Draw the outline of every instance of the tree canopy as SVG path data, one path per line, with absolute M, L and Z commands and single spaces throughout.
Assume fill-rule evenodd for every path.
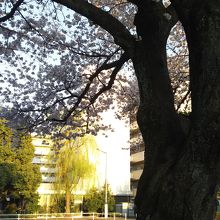
M 32 212 L 37 210 L 38 200 L 38 195 L 36 191 L 41 181 L 41 176 L 39 168 L 37 165 L 33 165 L 32 162 L 34 155 L 34 148 L 31 142 L 31 137 L 27 135 L 22 134 L 13 134 L 12 130 L 7 126 L 5 120 L 1 119 L 0 124 L 1 139 L 0 152 L 0 172 L 1 176 L 0 185 L 0 202 L 2 206 L 3 211 L 8 212 L 25 211 Z
M 82 14 L 86 17 L 81 17 L 79 11 L 73 12 L 70 5 L 67 2 L 63 3 L 64 7 L 52 1 L 44 2 L 33 1 L 29 2 L 24 1 L 14 5 L 6 1 L 6 4 L 2 4 L 2 21 L 4 21 L 1 26 L 3 40 L 2 41 L 2 51 L 1 55 L 4 61 L 3 64 L 11 67 L 2 69 L 2 83 L 11 85 L 13 90 L 3 86 L 3 91 L 2 93 L 5 103 L 13 104 L 13 109 L 10 116 L 18 114 L 29 127 L 35 126 L 41 124 L 41 130 L 50 128 L 50 124 L 56 125 L 58 122 L 76 127 L 81 126 L 87 127 L 87 131 L 96 130 L 93 121 L 97 121 L 100 112 L 107 108 L 112 104 L 115 97 L 120 100 L 116 103 L 121 105 L 123 113 L 131 109 L 133 105 L 137 106 L 138 100 L 138 92 L 136 80 L 133 74 L 133 67 L 127 55 L 123 54 L 123 49 L 114 40 L 111 34 L 118 29 L 123 30 L 123 34 L 134 43 L 136 38 L 135 27 L 133 24 L 133 19 L 137 9 L 134 5 L 128 2 L 118 1 L 90 2 L 95 5 L 85 2 L 80 4 L 85 4 L 82 8 L 87 8 L 92 11 L 96 9 L 95 4 L 100 8 L 97 12 L 100 11 L 106 20 L 101 22 L 106 25 L 112 21 L 115 26 L 106 31 L 105 28 L 98 26 L 99 22 L 94 21 L 89 16 Z M 168 44 L 173 51 L 172 57 L 183 57 L 183 53 L 179 56 L 180 52 L 180 46 Z M 84 116 L 79 119 L 77 115 L 83 112 Z M 180 88 L 176 81 L 174 89 Z M 183 102 L 179 95 L 179 105 Z M 5 16 L 11 18 L 5 20 Z M 34 20 L 32 14 L 36 15 Z M 96 100 L 102 104 L 97 104 Z M 178 73 L 182 72 L 179 68 Z M 172 71 L 174 74 L 178 71 Z M 123 16 L 119 17 L 122 12 Z M 132 87 L 128 86 L 129 82 Z M 18 5 L 18 11 L 16 11 Z M 169 66 L 175 66 L 175 64 Z

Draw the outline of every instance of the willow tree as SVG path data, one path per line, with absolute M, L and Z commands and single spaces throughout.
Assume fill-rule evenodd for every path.
M 55 180 L 54 187 L 56 192 L 60 195 L 65 194 L 65 208 L 66 213 L 71 213 L 71 195 L 75 193 L 77 189 L 83 189 L 83 182 L 87 180 L 94 181 L 95 174 L 96 168 L 96 156 L 95 158 L 97 146 L 93 136 L 87 135 L 83 137 L 79 137 L 74 140 L 67 140 L 63 142 L 63 145 L 59 152 L 56 152 L 55 158 Z
M 68 62 L 72 63 L 68 70 L 72 73 L 61 88 L 67 93 L 65 97 L 56 97 L 45 107 L 35 108 L 40 104 L 39 95 L 33 105 L 19 105 L 18 98 L 16 104 L 23 113 L 30 111 L 36 115 L 40 122 L 64 122 L 82 106 L 91 107 L 98 96 L 111 88 L 118 72 L 129 60 L 137 77 L 140 93 L 140 104 L 137 115 L 137 120 L 146 146 L 145 155 L 145 167 L 139 183 L 136 199 L 137 219 L 164 220 L 213 220 L 215 213 L 216 207 L 216 194 L 220 181 L 220 152 L 219 148 L 220 132 L 220 73 L 220 0 L 172 0 L 168 1 L 154 0 L 134 0 L 122 1 L 105 0 L 101 1 L 93 0 L 68 0 L 36 1 L 35 5 L 31 1 L 20 0 L 11 2 L 6 0 L 4 5 L 1 19 L 4 51 L 6 55 L 5 61 L 14 64 L 17 60 L 12 53 L 17 49 L 21 50 L 29 43 L 28 53 L 32 50 L 46 56 L 45 51 L 49 53 L 59 46 L 59 51 L 63 51 L 65 59 L 61 59 L 59 72 L 61 75 Z M 171 30 L 177 21 L 181 22 L 185 31 L 189 53 L 189 65 L 191 104 L 192 109 L 186 122 L 182 123 L 183 119 L 174 108 L 174 97 L 168 72 L 166 51 L 167 39 Z M 80 82 L 86 86 L 80 91 L 72 92 L 71 87 L 74 81 L 72 77 L 77 71 L 82 73 L 79 64 L 87 68 L 90 61 L 96 67 L 93 74 L 87 74 L 87 79 Z M 67 13 L 60 19 L 67 27 L 62 31 L 50 19 L 54 17 L 59 19 L 59 6 L 64 6 Z M 44 4 L 44 8 L 51 3 L 50 14 L 43 15 L 32 8 L 36 5 Z M 61 109 L 59 117 L 52 113 L 60 103 Z M 109 70 L 108 80 L 101 80 L 105 70 Z M 51 68 L 47 68 L 48 74 L 55 73 Z M 53 95 L 53 88 L 45 99 Z M 49 28 L 45 29 L 46 19 L 50 20 L 47 24 Z M 33 38 L 33 30 L 37 33 L 37 37 Z M 10 81 L 16 76 L 10 74 Z M 68 30 L 72 30 L 72 35 L 67 34 Z M 91 85 L 95 85 L 95 90 L 91 90 Z M 22 39 L 26 44 L 17 42 Z M 82 55 L 82 59 L 78 59 L 78 55 Z M 45 68 L 43 74 L 47 76 Z M 7 90 L 6 97 L 10 96 Z M 67 57 L 72 52 L 73 56 Z M 45 91 L 45 85 L 41 88 Z M 69 98 L 70 102 L 64 102 Z M 26 96 L 23 100 L 28 101 Z M 132 24 L 133 20 L 136 30 Z M 47 50 L 45 45 L 49 45 Z M 58 31 L 54 32 L 55 27 Z M 30 65 L 26 65 L 29 69 Z

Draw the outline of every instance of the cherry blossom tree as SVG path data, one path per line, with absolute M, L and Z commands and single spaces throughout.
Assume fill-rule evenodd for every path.
M 164 220 L 213 220 L 216 209 L 216 194 L 219 184 L 219 171 L 220 108 L 219 104 L 220 90 L 220 67 L 219 63 L 220 45 L 219 29 L 220 25 L 220 2 L 216 0 L 173 0 L 169 1 L 153 0 L 131 0 L 125 1 L 101 0 L 83 0 L 27 1 L 23 0 L 13 1 L 5 0 L 1 5 L 1 49 L 2 62 L 9 62 L 14 69 L 6 69 L 4 73 L 8 71 L 10 80 L 15 86 L 15 93 L 19 94 L 16 88 L 22 88 L 29 96 L 11 96 L 7 87 L 4 92 L 6 97 L 15 99 L 14 102 L 22 114 L 29 113 L 27 119 L 32 125 L 38 120 L 38 124 L 63 122 L 68 124 L 68 119 L 73 120 L 74 115 L 89 108 L 98 109 L 103 106 L 93 105 L 101 94 L 107 95 L 103 100 L 108 105 L 113 98 L 108 91 L 112 88 L 118 73 L 122 68 L 126 72 L 133 71 L 137 77 L 140 102 L 137 114 L 137 120 L 146 146 L 145 155 L 145 167 L 139 182 L 135 201 L 137 210 L 137 219 Z M 187 44 L 181 46 L 188 48 L 189 60 L 189 67 L 167 67 L 170 60 L 166 57 L 172 53 L 167 47 L 169 34 L 178 21 L 182 24 L 186 36 Z M 191 103 L 187 111 L 187 117 L 181 117 L 179 113 L 180 109 L 178 102 L 179 96 L 174 97 L 173 91 L 176 87 L 177 80 L 185 82 L 177 73 L 177 69 L 183 73 L 189 71 L 189 75 L 182 75 L 189 81 L 189 90 L 182 94 L 181 100 L 186 100 L 191 96 Z M 177 76 L 171 84 L 172 73 Z M 35 87 L 41 88 L 42 93 L 36 92 Z M 18 71 L 20 80 L 14 80 Z M 31 86 L 26 84 L 31 76 Z M 26 59 L 29 52 L 33 58 Z M 40 73 L 37 78 L 35 72 Z M 53 93 L 54 89 L 59 92 Z

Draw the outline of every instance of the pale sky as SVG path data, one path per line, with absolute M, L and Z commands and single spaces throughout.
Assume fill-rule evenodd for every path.
M 124 122 L 126 121 L 120 120 L 115 118 L 113 110 L 109 110 L 102 114 L 103 120 L 102 119 L 103 124 L 107 125 L 111 124 L 111 125 L 114 130 L 114 132 L 109 131 L 105 131 L 105 135 L 103 135 L 103 132 L 100 132 L 97 137 L 96 140 L 99 147 L 102 151 L 107 152 L 107 181 L 110 186 L 113 193 L 116 194 L 129 194 L 130 186 L 130 149 L 129 142 L 130 132 L 129 125 Z M 100 151 L 100 165 L 98 173 L 100 173 L 101 185 L 103 185 L 105 180 L 105 154 Z

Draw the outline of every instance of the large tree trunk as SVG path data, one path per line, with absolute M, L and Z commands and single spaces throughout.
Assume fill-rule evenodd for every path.
M 145 167 L 139 182 L 135 201 L 137 209 L 137 219 L 164 220 L 213 220 L 216 209 L 216 194 L 219 182 L 220 136 L 220 1 L 190 1 L 197 3 L 187 5 L 187 11 L 184 3 L 189 1 L 178 4 L 174 2 L 174 6 L 185 29 L 189 46 L 190 60 L 190 83 L 192 98 L 192 113 L 190 117 L 190 125 L 187 131 L 182 129 L 180 118 L 175 111 L 172 90 L 167 69 L 166 56 L 166 43 L 168 35 L 173 24 L 164 17 L 165 9 L 157 2 L 147 1 L 138 5 L 139 10 L 136 16 L 135 23 L 142 40 L 137 42 L 135 55 L 133 61 L 138 80 L 140 92 L 140 105 L 137 116 L 138 123 L 146 146 L 145 153 Z

